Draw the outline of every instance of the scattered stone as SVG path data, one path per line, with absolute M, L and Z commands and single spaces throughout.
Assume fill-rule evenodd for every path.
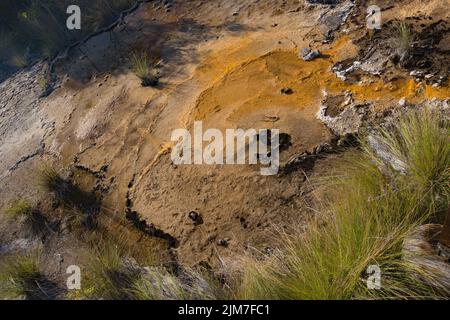
M 404 97 L 399 100 L 399 105 L 402 107 L 406 106 L 406 100 Z
M 193 211 L 191 211 L 188 215 L 189 218 L 193 221 L 195 226 L 197 226 L 203 224 L 203 219 L 201 215 L 197 212 Z
M 354 61 L 350 62 L 347 60 L 345 61 L 339 62 L 334 65 L 332 69 L 332 70 L 336 75 L 337 77 L 343 81 L 347 81 L 350 74 L 357 70 L 361 68 L 361 62 L 359 61 Z
M 437 290 L 447 295 L 450 295 L 450 265 L 445 258 L 439 255 L 438 240 L 444 226 L 437 224 L 427 224 L 418 227 L 408 236 L 405 239 L 403 243 L 403 259 L 408 263 L 417 267 L 417 270 L 421 270 L 421 272 L 412 272 L 412 275 L 421 281 L 424 281 Z
M 324 0 L 314 1 L 314 5 L 315 4 L 324 4 L 332 6 L 330 10 L 325 10 L 319 18 L 319 21 L 325 26 L 324 35 L 325 39 L 324 42 L 330 42 L 333 38 L 333 34 L 345 23 L 352 12 L 355 5 L 352 1 Z M 343 2 L 337 6 L 336 4 Z M 313 3 L 311 0 L 310 3 Z
M 367 112 L 370 105 L 356 105 L 353 101 L 351 94 L 347 92 L 345 95 L 332 96 L 328 96 L 327 92 L 324 92 L 324 98 L 321 103 L 317 118 L 321 121 L 338 136 L 342 136 L 348 134 L 357 133 L 362 124 L 362 119 Z
M 399 88 L 394 84 L 390 83 L 388 86 L 388 87 L 391 92 L 396 90 Z
M 275 115 L 275 116 L 266 115 L 265 114 L 264 119 L 263 121 L 268 122 L 276 122 L 280 120 L 280 117 Z
M 332 151 L 333 148 L 332 147 L 329 143 L 323 143 L 325 144 L 321 144 L 314 148 L 313 154 L 316 155 L 317 155 L 328 152 Z
M 218 245 L 220 246 L 227 247 L 229 245 L 229 241 L 232 239 L 229 238 L 221 238 L 223 239 L 219 239 L 217 242 Z
M 159 83 L 159 77 L 156 75 L 150 75 L 144 78 L 143 78 L 141 82 L 142 86 L 146 87 L 148 86 L 152 87 L 156 87 Z
M 400 172 L 402 174 L 406 174 L 407 170 L 407 164 L 390 152 L 389 147 L 382 143 L 380 139 L 375 135 L 369 134 L 367 138 L 367 142 L 370 148 L 374 151 L 377 156 L 385 165 L 389 166 L 396 171 Z
M 294 91 L 290 88 L 285 87 L 287 88 L 282 88 L 281 91 L 282 94 L 290 95 L 294 93 Z
M 240 217 L 239 220 L 241 225 L 243 229 L 247 229 L 248 228 L 248 224 L 245 218 L 244 217 Z
M 414 70 L 410 72 L 410 76 L 415 77 L 419 77 L 423 76 L 423 72 L 422 71 Z
M 289 174 L 292 172 L 299 170 L 308 171 L 312 169 L 314 167 L 315 161 L 317 157 L 316 155 L 312 155 L 308 152 L 303 152 L 302 154 L 293 156 L 292 158 L 287 161 L 283 168 L 283 173 L 285 174 Z
M 62 254 L 58 253 L 55 253 L 55 257 L 57 262 L 59 265 L 63 263 L 64 262 L 64 258 L 63 258 Z
M 305 61 L 310 61 L 315 59 L 321 56 L 321 54 L 319 50 L 312 50 L 309 48 L 302 48 L 300 52 L 300 57 Z

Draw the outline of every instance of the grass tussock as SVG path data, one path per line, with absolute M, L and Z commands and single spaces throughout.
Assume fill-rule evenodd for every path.
M 33 208 L 31 204 L 26 200 L 22 198 L 14 199 L 11 203 L 3 212 L 5 216 L 11 219 L 16 219 L 20 217 L 26 216 L 30 216 L 32 213 Z
M 150 250 L 144 253 L 141 246 L 141 252 L 137 252 L 135 247 L 126 240 L 126 236 L 118 238 L 109 238 L 98 242 L 97 246 L 85 256 L 87 276 L 84 281 L 82 290 L 72 297 L 78 299 L 117 299 L 124 300 L 199 299 L 216 299 L 224 296 L 224 291 L 218 281 L 205 271 L 190 269 L 177 270 L 177 275 L 170 271 L 165 267 L 156 262 L 155 253 Z
M 81 189 L 69 180 L 64 178 L 55 168 L 47 164 L 41 164 L 37 176 L 37 185 L 44 192 L 53 194 L 56 198 L 64 204 L 67 215 L 79 225 L 83 225 L 90 228 L 95 228 L 97 224 L 95 220 L 100 210 L 100 203 L 95 194 L 91 192 L 87 192 Z
M 46 216 L 39 210 L 28 201 L 22 198 L 19 198 L 13 201 L 12 201 L 10 205 L 5 209 L 3 211 L 4 216 L 12 221 L 13 220 L 18 221 L 28 228 L 34 235 L 42 234 L 46 232 L 52 231 L 48 224 L 48 220 Z
M 137 51 L 133 53 L 131 58 L 132 70 L 141 81 L 143 86 L 156 86 L 159 81 L 158 76 L 156 72 L 153 60 L 150 56 L 146 51 Z
M 404 179 L 422 189 L 428 191 L 431 196 L 446 195 L 450 187 L 450 151 L 449 134 L 450 130 L 448 120 L 442 119 L 438 116 L 427 111 L 417 111 L 408 114 L 396 125 L 390 125 L 386 128 L 380 130 L 377 138 L 381 141 L 389 153 L 407 165 L 408 172 Z M 381 165 L 376 155 L 366 145 L 366 152 L 371 155 L 372 159 Z
M 94 248 L 93 252 L 89 253 L 87 259 L 87 268 L 88 276 L 85 282 L 82 295 L 87 298 L 94 298 L 126 300 L 133 299 L 131 288 L 134 282 L 138 280 L 139 276 L 138 270 L 128 269 L 124 263 L 126 253 L 123 248 L 112 242 L 104 242 Z
M 354 154 L 343 164 L 330 189 L 337 190 L 331 203 L 323 204 L 329 209 L 315 219 L 306 233 L 294 235 L 284 235 L 285 248 L 262 264 L 251 259 L 246 261 L 238 297 L 252 299 L 308 299 L 401 298 L 440 298 L 436 291 L 412 276 L 414 267 L 405 263 L 402 257 L 403 239 L 417 226 L 437 218 L 440 209 L 448 207 L 450 172 L 450 149 L 448 137 L 449 124 L 425 111 L 413 113 L 397 121 L 392 129 L 380 132 L 381 143 L 389 147 L 389 151 L 402 159 L 407 165 L 407 174 L 399 174 L 380 162 L 375 152 L 366 147 L 362 153 Z M 382 273 L 380 290 L 368 289 L 366 269 L 371 265 L 378 265 Z
M 28 299 L 35 300 L 51 298 L 56 291 L 53 283 L 47 280 L 41 271 L 39 254 L 35 253 L 31 253 L 26 255 L 15 255 L 3 257 L 0 263 L 0 297 L 3 299 Z
M 11 65 L 20 69 L 24 68 L 28 66 L 28 62 L 26 57 L 25 54 L 15 54 L 11 59 L 10 63 Z
M 401 63 L 406 59 L 412 47 L 414 39 L 414 34 L 410 26 L 404 21 L 399 21 L 401 22 L 396 22 L 393 29 L 392 36 L 388 39 L 388 43 L 391 48 L 394 52 L 399 58 Z
M 45 192 L 52 192 L 61 197 L 65 195 L 68 191 L 70 187 L 68 183 L 55 168 L 47 164 L 42 164 L 38 169 L 37 179 L 37 183 L 41 190 Z
M 162 268 L 147 268 L 144 275 L 139 281 L 135 282 L 132 288 L 132 292 L 137 300 L 209 300 L 226 299 L 229 295 L 220 282 L 212 275 L 205 270 L 188 268 L 181 270 L 177 276 Z

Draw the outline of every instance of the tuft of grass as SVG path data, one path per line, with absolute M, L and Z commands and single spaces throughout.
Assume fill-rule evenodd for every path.
M 67 217 L 75 223 L 73 224 L 80 227 L 83 226 L 92 229 L 97 227 L 96 219 L 100 211 L 100 203 L 96 196 L 93 192 L 87 192 L 81 189 L 70 181 L 63 178 L 59 172 L 48 164 L 42 164 L 38 170 L 37 179 L 38 186 L 45 192 L 54 194 L 54 196 L 64 204 Z
M 12 65 L 20 69 L 24 68 L 28 66 L 28 62 L 27 59 L 24 54 L 16 53 L 11 59 L 11 65 Z
M 10 256 L 3 258 L 0 264 L 0 297 L 7 299 L 15 299 L 19 298 L 34 299 L 43 295 L 43 292 L 45 296 L 44 288 L 42 286 L 44 277 L 39 268 L 39 257 L 35 254 L 28 255 L 20 255 Z
M 11 202 L 11 203 L 4 211 L 5 216 L 6 216 L 11 219 L 15 219 L 20 217 L 23 216 L 27 216 L 31 215 L 33 209 L 31 204 L 26 200 L 22 198 L 18 198 Z
M 450 150 L 448 136 L 449 124 L 442 122 L 437 115 L 422 111 L 405 116 L 395 123 L 393 128 L 380 131 L 380 141 L 407 164 L 407 174 L 402 174 L 381 166 L 376 153 L 366 147 L 362 153 L 354 154 L 345 161 L 332 186 L 336 193 L 331 202 L 324 204 L 329 209 L 316 217 L 304 234 L 284 235 L 285 246 L 279 253 L 267 258 L 264 264 L 251 258 L 245 261 L 242 276 L 242 283 L 237 294 L 238 298 L 253 299 L 370 299 L 378 298 L 397 299 L 440 298 L 438 292 L 411 275 L 415 272 L 423 272 L 406 263 L 402 258 L 403 239 L 415 228 L 427 221 L 435 219 L 440 208 L 447 208 L 449 201 L 449 190 Z M 378 265 L 382 273 L 381 290 L 368 290 L 366 272 L 369 265 Z
M 38 170 L 38 185 L 43 191 L 48 192 L 53 192 L 57 195 L 64 195 L 67 191 L 69 187 L 68 183 L 65 180 L 59 173 L 58 171 L 51 166 L 47 164 L 42 164 Z
M 82 292 L 78 294 L 76 298 L 124 300 L 149 300 L 172 299 L 213 299 L 225 297 L 225 292 L 218 280 L 206 272 L 200 272 L 199 270 L 187 269 L 178 270 L 177 275 L 171 274 L 166 268 L 156 264 L 153 252 L 136 252 L 137 248 L 128 242 L 125 236 L 121 238 L 106 238 L 98 242 L 93 251 L 86 255 L 86 279 L 84 283 Z
M 156 86 L 159 81 L 158 77 L 154 69 L 154 66 L 152 62 L 152 59 L 147 52 L 143 51 L 138 52 L 134 52 L 131 58 L 132 68 L 133 72 L 135 73 L 137 77 L 141 79 L 143 86 Z
M 95 247 L 94 251 L 88 254 L 87 259 L 87 270 L 88 276 L 85 282 L 85 287 L 83 295 L 88 298 L 120 300 L 130 300 L 134 299 L 133 288 L 134 283 L 140 279 L 140 270 L 127 267 L 125 263 L 127 260 L 127 253 L 125 249 L 111 241 L 103 241 Z
M 395 23 L 392 35 L 388 41 L 389 46 L 393 49 L 396 55 L 400 58 L 400 62 L 403 62 L 407 57 L 412 46 L 414 39 L 414 34 L 409 25 L 405 21 L 401 21 Z
M 432 196 L 437 195 L 444 195 L 450 188 L 450 145 L 449 141 L 450 125 L 448 119 L 444 119 L 440 116 L 425 109 L 411 112 L 406 115 L 397 123 L 381 129 L 377 137 L 386 148 L 389 153 L 407 165 L 408 172 L 405 179 L 414 184 L 419 188 L 429 191 Z M 374 161 L 378 161 L 376 154 L 366 147 L 366 152 L 371 155 Z
M 42 91 L 46 91 L 47 90 L 49 86 L 49 82 L 47 77 L 45 76 L 43 76 L 39 78 L 37 83 L 38 83 L 39 86 Z
M 215 300 L 219 299 L 222 300 L 227 298 L 229 293 L 225 290 L 220 282 L 211 275 L 206 272 L 189 268 L 182 269 L 177 277 L 162 268 L 147 268 L 141 279 L 133 284 L 132 290 L 136 300 Z
M 144 52 L 134 52 L 132 56 L 132 68 L 134 72 L 138 77 L 142 79 L 146 77 L 148 74 L 151 65 L 150 64 L 150 60 L 148 55 Z

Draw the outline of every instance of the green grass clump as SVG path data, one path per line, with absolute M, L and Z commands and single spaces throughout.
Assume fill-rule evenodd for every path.
M 38 181 L 38 185 L 43 191 L 48 192 L 53 192 L 57 195 L 63 196 L 68 190 L 70 186 L 69 185 L 56 169 L 47 164 L 42 164 L 38 170 L 38 176 L 37 174 Z
M 84 285 L 83 294 L 86 298 L 120 300 L 130 300 L 134 299 L 133 288 L 134 284 L 140 279 L 140 273 L 136 270 L 132 270 L 125 267 L 124 262 L 127 257 L 127 253 L 124 248 L 110 241 L 102 241 L 101 244 L 97 245 L 94 250 L 87 255 L 87 277 Z
M 391 36 L 388 40 L 389 45 L 399 57 L 401 62 L 405 60 L 409 53 L 412 47 L 414 39 L 414 34 L 410 26 L 406 22 L 402 21 L 398 22 L 394 25 L 394 28 Z
M 449 196 L 450 149 L 448 137 L 449 124 L 438 117 L 425 111 L 412 113 L 396 122 L 393 128 L 381 131 L 379 136 L 383 145 L 388 146 L 391 152 L 402 159 L 407 164 L 407 174 L 401 174 L 385 167 L 378 159 L 373 151 L 367 148 L 361 153 L 352 155 L 343 165 L 330 188 L 338 191 L 331 202 L 323 205 L 329 209 L 317 216 L 304 234 L 284 235 L 285 249 L 269 258 L 264 264 L 249 259 L 243 269 L 243 281 L 238 294 L 239 298 L 264 299 L 310 299 L 439 298 L 437 292 L 412 276 L 414 267 L 406 263 L 402 258 L 403 239 L 416 227 L 437 217 L 440 210 L 447 208 Z M 368 290 L 366 270 L 369 265 L 378 265 L 382 271 L 381 290 Z
M 14 256 L 10 256 L 3 258 L 0 264 L 0 297 L 4 299 L 16 299 L 20 298 L 35 299 L 43 294 L 42 287 L 40 287 L 40 283 L 44 277 L 39 268 L 39 259 L 37 255 L 16 255 Z
M 148 268 L 143 276 L 137 281 L 133 285 L 132 289 L 135 299 L 140 300 L 216 300 L 218 299 L 223 300 L 229 298 L 229 292 L 225 290 L 221 283 L 211 275 L 201 270 L 197 270 L 188 268 L 183 269 L 177 277 L 162 268 Z
M 141 252 L 136 251 L 137 247 L 127 242 L 126 237 L 118 238 L 104 238 L 107 240 L 101 240 L 94 250 L 86 255 L 86 277 L 82 285 L 82 290 L 74 298 L 100 299 L 123 300 L 146 300 L 187 299 L 212 299 L 225 296 L 224 291 L 218 281 L 206 273 L 191 269 L 180 270 L 176 276 L 159 264 L 155 263 L 154 252 L 145 252 L 141 246 Z
M 20 69 L 25 68 L 28 64 L 28 62 L 25 56 L 25 54 L 23 54 L 17 53 L 19 54 L 15 54 L 11 59 L 11 65 L 12 65 Z
M 392 125 L 387 129 L 381 129 L 378 137 L 390 153 L 407 165 L 409 169 L 405 179 L 419 188 L 430 192 L 431 196 L 440 195 L 448 195 L 447 193 L 450 188 L 450 147 L 449 138 L 450 128 L 448 120 L 442 119 L 438 116 L 427 111 L 418 111 L 407 114 L 397 125 Z M 376 157 L 371 151 L 366 148 L 366 152 L 372 155 L 373 159 L 377 161 Z
M 22 216 L 28 216 L 32 213 L 32 209 L 33 209 L 30 203 L 26 200 L 22 198 L 15 199 L 4 211 L 5 216 L 9 217 L 7 218 L 15 219 Z
M 131 58 L 132 69 L 136 76 L 141 79 L 143 86 L 155 86 L 158 84 L 159 80 L 153 66 L 152 59 L 146 51 L 134 52 Z
M 132 68 L 134 72 L 138 77 L 142 79 L 146 77 L 148 74 L 150 67 L 150 60 L 147 54 L 145 53 L 134 53 L 132 56 Z

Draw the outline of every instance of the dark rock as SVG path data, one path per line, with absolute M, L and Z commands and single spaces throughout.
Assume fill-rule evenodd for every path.
M 290 88 L 282 88 L 281 91 L 282 94 L 290 95 L 294 93 L 294 91 Z
M 142 83 L 141 81 L 142 86 L 147 87 L 147 86 L 154 87 L 158 85 L 159 83 L 159 77 L 154 75 L 150 75 L 152 76 L 148 76 L 142 79 Z
M 193 221 L 195 226 L 203 224 L 203 219 L 201 215 L 197 212 L 193 211 L 191 211 L 188 215 L 189 218 Z
M 312 50 L 309 48 L 302 48 L 300 52 L 300 57 L 305 61 L 310 61 L 315 59 L 321 56 L 321 54 L 319 50 Z
M 280 133 L 279 136 L 279 151 L 281 152 L 287 150 L 292 146 L 291 137 L 289 134 L 285 133 Z
M 222 238 L 224 239 L 219 239 L 217 242 L 218 245 L 220 246 L 227 247 L 229 244 L 230 239 L 228 238 Z
M 402 256 L 406 263 L 410 264 L 415 266 L 417 271 L 412 270 L 411 276 L 423 281 L 438 291 L 444 293 L 447 297 L 450 293 L 450 265 L 443 257 L 439 255 L 439 238 L 442 232 L 443 226 L 438 224 L 426 224 L 415 228 L 403 241 L 403 252 Z

